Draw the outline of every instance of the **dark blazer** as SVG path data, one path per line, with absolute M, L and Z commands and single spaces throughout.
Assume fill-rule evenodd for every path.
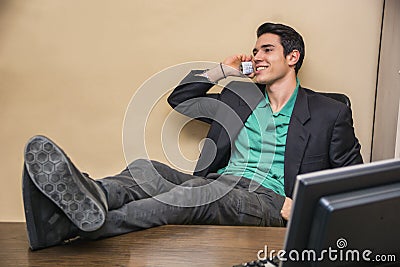
M 285 196 L 292 197 L 295 179 L 298 174 L 351 165 L 363 162 L 360 152 L 360 145 L 354 133 L 351 110 L 347 105 L 300 86 L 287 133 L 284 167 L 285 187 Z M 195 170 L 193 175 L 204 176 L 226 166 L 230 157 L 233 142 L 249 116 L 264 96 L 265 86 L 243 81 L 232 81 L 218 94 L 207 93 L 213 85 L 204 77 L 195 75 L 202 71 L 191 71 L 173 91 L 168 99 L 169 104 L 178 112 L 211 124 L 210 128 Z

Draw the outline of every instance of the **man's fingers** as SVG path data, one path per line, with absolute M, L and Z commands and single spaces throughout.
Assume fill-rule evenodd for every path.
M 289 220 L 290 215 L 291 211 L 292 203 L 292 199 L 291 199 L 287 197 L 286 197 L 281 211 L 281 215 L 285 220 Z

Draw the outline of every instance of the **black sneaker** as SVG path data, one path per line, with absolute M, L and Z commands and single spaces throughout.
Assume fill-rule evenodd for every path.
M 99 229 L 104 223 L 107 210 L 107 203 L 105 195 L 103 191 L 95 181 L 83 175 L 73 164 L 62 150 L 57 145 L 47 138 L 43 136 L 35 136 L 27 144 L 25 150 L 25 167 L 32 181 L 40 191 L 64 212 L 71 222 L 77 226 L 80 230 L 89 232 Z M 33 213 L 37 211 L 32 210 Z
M 79 240 L 78 229 L 55 204 L 42 194 L 36 187 L 31 180 L 24 167 L 22 186 L 23 198 L 29 245 L 32 250 L 42 249 L 48 247 L 67 243 L 71 240 Z

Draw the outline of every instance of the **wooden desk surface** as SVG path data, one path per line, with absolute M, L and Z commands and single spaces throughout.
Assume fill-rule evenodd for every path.
M 186 226 L 171 225 L 154 228 L 96 241 L 78 241 L 68 245 L 53 247 L 33 252 L 29 249 L 24 223 L 0 223 L 0 266 L 210 266 L 214 267 L 221 266 L 230 266 L 243 262 L 256 259 L 258 251 L 263 249 L 266 244 L 269 250 L 273 249 L 278 250 L 283 247 L 285 228 L 216 226 L 190 225 Z

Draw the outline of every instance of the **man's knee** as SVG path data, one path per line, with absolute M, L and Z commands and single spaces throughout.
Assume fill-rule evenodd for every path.
M 137 159 L 135 160 L 128 165 L 128 168 L 138 168 L 151 165 L 151 161 L 147 159 Z
M 150 169 L 158 170 L 164 168 L 169 168 L 168 166 L 160 162 L 154 160 L 144 159 L 136 159 L 128 165 L 128 169 L 134 169 L 132 168 L 139 169 L 147 169 L 152 168 Z

